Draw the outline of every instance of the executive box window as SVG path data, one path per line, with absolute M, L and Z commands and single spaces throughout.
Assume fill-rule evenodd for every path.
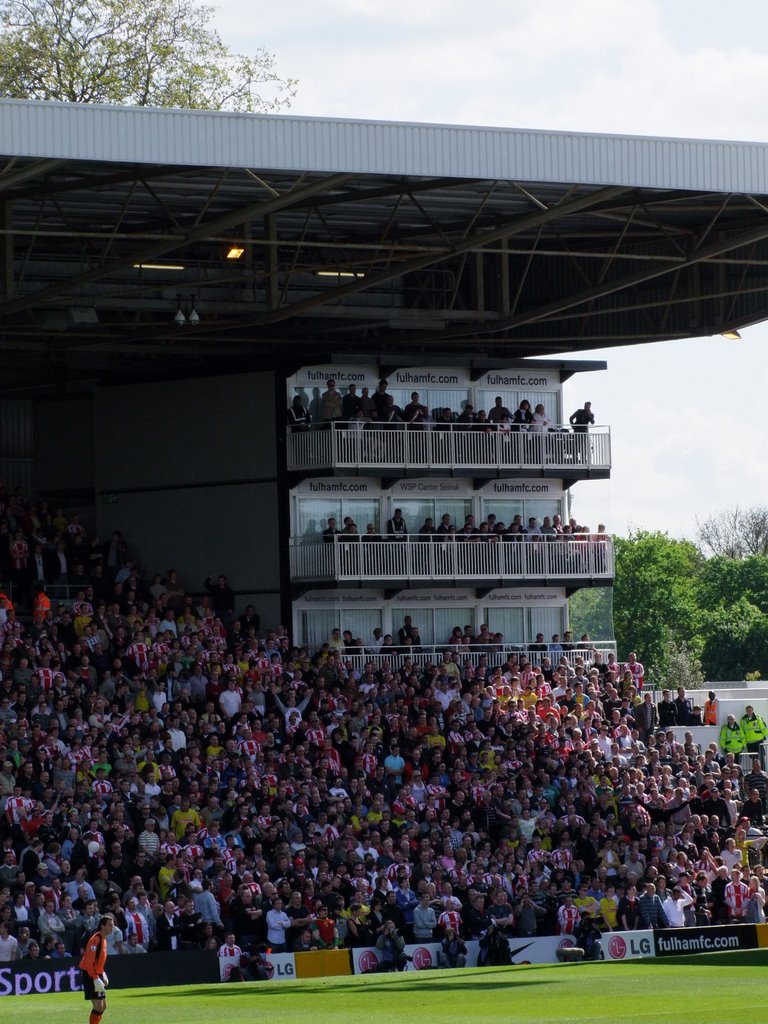
M 362 609 L 338 608 L 322 608 L 300 611 L 298 616 L 301 641 L 310 651 L 318 650 L 331 639 L 332 630 L 337 627 L 343 631 L 348 629 L 352 634 L 354 639 L 361 638 L 365 646 L 371 642 L 374 628 L 383 626 L 381 609 L 373 607 Z
M 295 504 L 295 514 L 292 533 L 294 537 L 310 542 L 319 541 L 330 517 L 336 518 L 337 530 L 343 530 L 345 517 L 350 516 L 357 526 L 358 533 L 364 534 L 368 523 L 373 523 L 376 531 L 380 532 L 382 525 L 380 518 L 381 499 L 377 497 L 367 498 L 322 498 L 298 497 Z
M 469 606 L 455 606 L 438 608 L 420 605 L 413 607 L 404 606 L 392 608 L 392 633 L 394 642 L 397 643 L 397 634 L 406 616 L 410 616 L 413 624 L 419 628 L 419 636 L 424 645 L 440 647 L 446 643 L 457 625 L 463 630 L 464 626 L 469 625 L 474 629 L 476 625 L 475 607 Z
M 451 524 L 456 526 L 458 531 L 463 525 L 466 515 L 472 514 L 472 502 L 471 498 L 460 499 L 446 498 L 391 499 L 392 510 L 400 508 L 410 533 L 417 533 L 424 523 L 426 518 L 431 518 L 437 528 L 443 515 L 447 513 L 451 518 Z
M 486 621 L 492 634 L 499 632 L 503 635 L 505 644 L 525 644 L 532 643 L 539 632 L 543 633 L 548 643 L 554 634 L 562 635 L 567 626 L 567 608 L 560 606 L 555 607 L 533 606 L 524 608 L 485 607 L 484 612 Z
M 483 409 L 488 413 L 494 406 L 496 397 L 501 396 L 504 406 L 514 413 L 519 406 L 520 402 L 526 399 L 530 402 L 532 413 L 537 404 L 543 404 L 547 416 L 551 423 L 556 424 L 561 423 L 561 414 L 558 391 L 533 391 L 525 389 L 513 390 L 500 388 L 491 390 L 479 390 L 477 396 L 477 409 Z
M 523 500 L 488 496 L 482 498 L 481 505 L 482 514 L 481 518 L 485 519 L 491 513 L 496 514 L 497 520 L 509 526 L 516 515 L 521 515 L 524 526 L 530 517 L 536 517 L 540 525 L 545 516 L 552 517 L 557 514 L 563 515 L 562 501 L 558 499 L 533 499 Z

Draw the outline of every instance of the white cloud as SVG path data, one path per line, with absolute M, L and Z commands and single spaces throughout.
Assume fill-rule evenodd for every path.
M 298 114 L 731 139 L 766 139 L 764 106 L 768 83 L 768 55 L 762 43 L 768 29 L 768 3 L 746 0 L 730 11 L 715 0 L 553 0 L 542 6 L 516 0 L 483 0 L 473 5 L 457 0 L 327 0 L 322 4 L 285 0 L 279 5 L 223 0 L 215 21 L 229 44 L 242 52 L 261 44 L 276 54 L 281 71 L 301 80 L 293 112 Z M 768 343 L 768 326 L 749 329 L 741 345 L 709 340 L 606 350 L 609 372 L 575 377 L 568 385 L 568 405 L 591 397 L 600 420 L 612 426 L 614 469 L 611 483 L 585 482 L 574 488 L 574 511 L 587 523 L 603 520 L 615 531 L 626 531 L 628 524 L 693 536 L 697 517 L 737 503 L 743 506 L 765 502 L 763 406 L 768 382 L 762 345 Z

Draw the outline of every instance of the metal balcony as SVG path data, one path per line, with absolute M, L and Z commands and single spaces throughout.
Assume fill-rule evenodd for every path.
M 574 431 L 570 426 L 561 426 L 544 433 L 501 430 L 489 425 L 482 429 L 476 426 L 430 424 L 417 428 L 402 423 L 359 426 L 344 422 L 335 422 L 292 433 L 287 436 L 287 465 L 291 472 L 330 470 L 408 475 L 426 471 L 465 472 L 472 475 L 529 473 L 577 478 L 606 478 L 611 469 L 610 428 L 606 426 L 590 427 L 587 432 Z
M 614 550 L 611 540 L 578 540 L 548 539 L 507 541 L 483 540 L 476 535 L 468 539 L 411 538 L 400 540 L 385 538 L 369 540 L 336 536 L 323 542 L 290 542 L 291 577 L 293 581 L 327 581 L 372 584 L 384 581 L 442 583 L 448 580 L 490 584 L 507 583 L 545 582 L 554 585 L 586 585 L 592 582 L 606 584 L 614 577 Z

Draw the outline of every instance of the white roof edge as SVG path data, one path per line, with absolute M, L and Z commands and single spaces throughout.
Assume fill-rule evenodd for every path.
M 210 167 L 244 167 L 278 170 L 493 179 L 745 193 L 768 193 L 768 143 L 599 134 L 473 126 L 235 113 L 16 100 L 1 100 L 0 105 L 0 151 L 4 156 Z

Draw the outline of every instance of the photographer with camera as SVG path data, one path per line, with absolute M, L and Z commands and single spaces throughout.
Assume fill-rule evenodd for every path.
M 376 970 L 380 972 L 404 971 L 409 960 L 404 953 L 405 941 L 397 929 L 394 920 L 386 920 L 383 931 L 376 942 L 376 947 L 379 953 L 379 961 Z

